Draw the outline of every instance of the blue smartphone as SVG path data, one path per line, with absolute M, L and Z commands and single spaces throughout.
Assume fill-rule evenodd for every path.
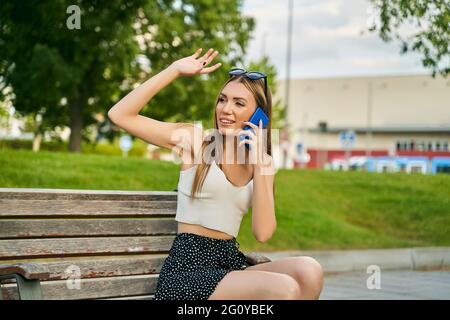
M 262 109 L 258 106 L 255 111 L 248 121 L 254 124 L 259 127 L 259 121 L 262 120 L 262 125 L 265 129 L 269 121 L 269 119 Z M 253 129 L 248 125 L 244 126 L 244 130 L 250 130 L 254 133 L 255 133 Z M 245 135 L 243 133 L 240 137 L 241 141 L 249 138 Z M 245 145 L 250 151 L 250 145 L 246 144 Z

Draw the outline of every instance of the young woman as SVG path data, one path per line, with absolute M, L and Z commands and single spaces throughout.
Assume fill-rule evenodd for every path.
M 213 137 L 195 125 L 187 123 L 171 123 L 159 121 L 139 115 L 140 111 L 152 97 L 178 77 L 210 73 L 221 67 L 220 63 L 209 66 L 219 52 L 209 49 L 202 57 L 200 48 L 192 55 L 173 62 L 169 67 L 152 77 L 128 94 L 109 110 L 108 117 L 117 125 L 131 134 L 151 144 L 175 150 L 182 160 L 178 189 L 178 203 L 176 215 L 178 231 L 169 253 L 162 267 L 155 294 L 155 300 L 179 299 L 318 299 L 323 285 L 323 275 L 321 265 L 311 257 L 291 257 L 257 265 L 246 267 L 244 254 L 239 250 L 239 244 L 236 240 L 242 218 L 252 206 L 252 232 L 259 243 L 269 240 L 276 228 L 274 197 L 274 175 L 270 141 L 271 94 L 264 74 L 237 69 L 230 71 L 230 78 L 223 86 L 216 101 L 214 117 L 215 128 Z M 261 123 L 257 126 L 247 121 L 259 105 L 269 118 L 266 135 Z M 248 124 L 255 132 L 242 130 Z M 238 139 L 246 131 L 247 140 Z M 244 161 L 239 161 L 238 156 L 244 154 Z

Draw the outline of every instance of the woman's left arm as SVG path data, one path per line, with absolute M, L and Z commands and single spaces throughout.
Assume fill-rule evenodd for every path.
M 244 122 L 252 127 L 257 134 L 247 131 L 244 132 L 252 139 L 245 139 L 238 144 L 241 146 L 245 143 L 251 145 L 250 158 L 253 165 L 253 186 L 252 209 L 252 230 L 255 237 L 259 242 L 265 242 L 271 238 L 276 228 L 276 221 L 273 189 L 274 183 L 275 170 L 273 158 L 265 152 L 267 148 L 262 148 L 263 144 L 266 140 L 263 139 L 264 130 L 261 123 L 258 127 L 249 122 Z
M 255 237 L 259 242 L 264 242 L 270 239 L 276 228 L 276 223 L 273 188 L 274 180 L 274 174 L 270 174 L 266 172 L 267 168 L 258 165 L 254 165 L 253 186 L 252 211 L 252 230 Z M 270 159 L 273 166 L 273 160 L 271 156 L 267 155 Z

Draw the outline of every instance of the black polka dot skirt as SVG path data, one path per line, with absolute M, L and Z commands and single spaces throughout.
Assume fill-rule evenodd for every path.
M 245 256 L 239 249 L 239 244 L 235 238 L 227 240 L 212 238 L 191 233 L 178 233 L 175 238 L 168 256 L 164 262 L 158 280 L 155 295 L 155 300 L 207 300 L 214 291 L 216 287 L 226 274 L 234 270 L 242 270 L 246 268 L 245 260 Z

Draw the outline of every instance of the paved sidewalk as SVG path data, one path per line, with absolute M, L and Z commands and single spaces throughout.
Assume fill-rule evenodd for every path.
M 345 300 L 349 299 L 376 300 L 382 299 L 391 300 L 397 300 L 402 299 L 406 300 L 429 299 L 450 299 L 450 271 L 428 271 L 392 270 L 385 271 L 381 270 L 380 277 L 380 289 L 367 289 L 367 279 L 373 274 L 360 271 L 354 271 L 335 274 L 329 274 L 325 275 L 325 281 L 320 300 Z
M 285 257 L 306 256 L 314 257 L 323 267 L 325 274 L 325 283 L 320 299 L 327 300 L 337 300 L 356 299 L 373 300 L 384 299 L 388 300 L 403 299 L 407 300 L 418 299 L 450 299 L 450 247 L 421 247 L 419 248 L 383 249 L 351 250 L 297 251 L 261 252 L 274 261 Z M 379 270 L 380 289 L 369 289 L 367 282 L 368 278 L 375 279 L 374 268 Z M 373 280 L 369 282 L 369 286 L 374 284 Z M 422 271 L 424 270 L 436 270 L 434 271 Z
M 301 251 L 285 251 L 261 253 L 274 260 L 286 257 L 304 255 L 314 257 L 322 266 L 325 272 L 338 272 L 361 271 L 366 271 L 369 266 L 374 265 L 383 270 L 418 270 L 434 268 L 436 270 L 450 267 L 450 247 L 424 247 L 420 248 L 382 249 L 350 250 L 335 250 Z

